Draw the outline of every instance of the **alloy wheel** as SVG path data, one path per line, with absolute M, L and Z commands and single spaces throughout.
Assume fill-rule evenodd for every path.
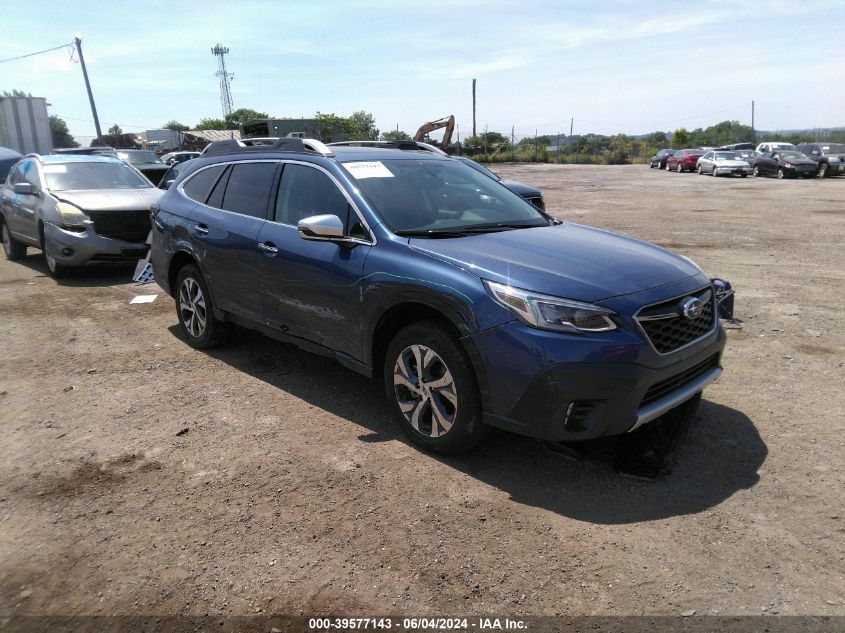
M 393 375 L 394 393 L 401 412 L 409 424 L 419 433 L 430 438 L 438 438 L 449 432 L 454 424 L 458 411 L 458 400 L 455 383 L 451 372 L 441 357 L 433 350 L 423 345 L 414 344 L 404 349 L 399 355 L 394 366 Z
M 202 336 L 205 330 L 207 317 L 206 302 L 202 290 L 196 280 L 191 277 L 186 277 L 182 282 L 179 293 L 179 313 L 183 323 L 189 334 L 193 337 L 198 338 Z

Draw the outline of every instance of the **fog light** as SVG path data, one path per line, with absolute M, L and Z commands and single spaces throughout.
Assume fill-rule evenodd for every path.
M 71 256 L 73 254 L 73 250 L 70 248 L 66 247 L 61 249 L 61 254 L 67 257 L 67 256 Z

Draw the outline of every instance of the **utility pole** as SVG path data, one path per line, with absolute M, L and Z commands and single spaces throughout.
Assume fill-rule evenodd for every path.
M 752 99 L 751 106 L 751 118 L 752 138 L 752 142 L 756 141 L 755 120 L 755 103 Z
M 513 162 L 515 159 L 515 126 L 512 126 L 511 143 L 511 161 Z
M 74 41 L 75 43 L 85 83 L 96 131 L 98 141 L 102 137 L 102 133 L 96 108 L 88 76 L 81 45 L 81 38 L 77 36 Z
M 574 117 L 571 118 L 570 127 L 570 131 L 568 143 L 568 153 L 570 156 L 570 162 L 574 162 L 572 159 L 572 151 L 571 151 L 574 121 Z
M 538 129 L 535 128 L 535 144 L 534 142 L 535 148 L 535 162 L 539 161 L 538 160 L 538 139 L 537 141 L 538 135 Z
M 558 131 L 557 136 L 557 163 L 560 163 L 560 134 Z
M 229 49 L 219 43 L 211 49 L 212 54 L 219 58 L 218 63 L 218 69 L 215 74 L 219 79 L 220 99 L 224 118 L 230 114 L 234 110 L 232 97 L 230 87 L 230 82 L 234 75 L 228 72 L 225 63 L 225 55 L 229 53 Z
M 472 103 L 473 137 L 476 137 L 476 81 L 475 77 L 472 81 Z

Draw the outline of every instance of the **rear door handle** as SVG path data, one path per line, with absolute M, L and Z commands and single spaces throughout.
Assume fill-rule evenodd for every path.
M 278 254 L 278 248 L 271 242 L 263 242 L 258 244 L 258 248 L 264 255 L 272 257 Z
M 203 237 L 207 236 L 209 234 L 209 230 L 207 226 L 202 224 L 200 224 L 195 227 L 195 231 L 198 236 Z

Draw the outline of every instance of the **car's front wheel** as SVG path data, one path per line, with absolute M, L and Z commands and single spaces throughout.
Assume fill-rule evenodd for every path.
M 181 329 L 189 345 L 198 349 L 208 349 L 224 344 L 231 331 L 231 323 L 220 321 L 214 317 L 212 304 L 206 283 L 199 269 L 194 265 L 186 265 L 178 272 L 176 287 L 176 307 Z
M 384 386 L 391 407 L 403 430 L 413 442 L 429 450 L 442 454 L 455 454 L 472 448 L 480 443 L 490 430 L 481 420 L 481 406 L 477 383 L 472 366 L 456 337 L 438 321 L 422 321 L 408 326 L 397 333 L 388 348 L 384 366 Z
M 42 249 L 50 276 L 57 279 L 67 276 L 71 269 L 70 267 L 60 264 L 52 253 L 58 248 L 50 243 L 45 236 L 42 235 Z
M 0 217 L 0 225 L 2 225 L 2 239 L 4 252 L 7 259 L 12 261 L 19 260 L 25 257 L 27 252 L 27 247 L 13 238 L 5 222 Z
M 818 175 L 817 173 L 818 178 L 822 179 L 828 176 L 829 168 L 828 164 L 822 163 L 819 166 L 818 171 Z
M 778 179 L 782 179 L 786 178 L 786 174 L 783 168 L 778 168 L 777 173 L 777 177 Z
M 760 171 L 758 166 L 756 165 L 753 167 L 752 174 L 755 177 L 759 177 L 760 175 Z

